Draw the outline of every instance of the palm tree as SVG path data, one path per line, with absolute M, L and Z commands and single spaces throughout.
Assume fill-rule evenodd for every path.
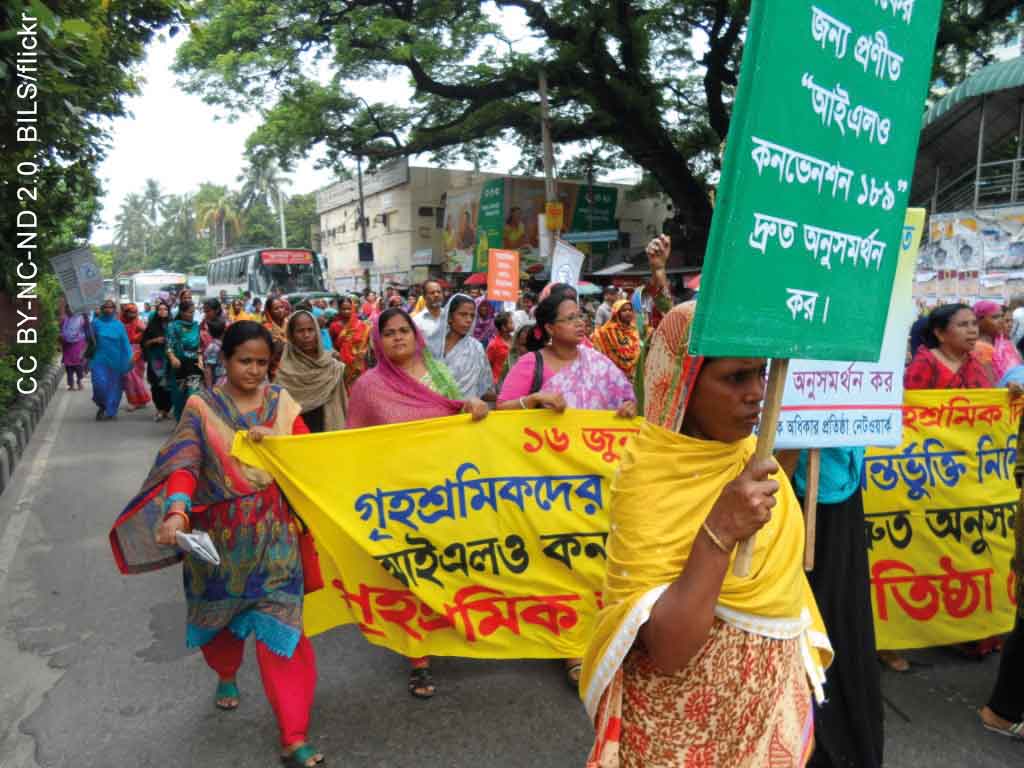
M 282 189 L 291 183 L 282 173 L 275 160 L 262 153 L 252 158 L 237 180 L 243 185 L 239 196 L 246 212 L 259 200 L 264 200 L 269 207 L 277 210 L 281 231 L 281 247 L 287 247 L 287 237 L 284 213 L 284 206 L 289 198 Z
M 141 197 L 146 209 L 151 225 L 155 227 L 158 223 L 157 218 L 160 211 L 161 205 L 167 196 L 163 192 L 158 181 L 152 178 L 145 179 L 145 186 Z
M 215 200 L 208 201 L 200 205 L 198 212 L 198 229 L 209 229 L 213 234 L 214 243 L 216 246 L 216 233 L 219 228 L 221 244 L 219 251 L 223 253 L 227 247 L 227 229 L 229 225 L 237 238 L 241 230 L 240 215 L 233 196 L 229 193 L 225 193 Z
M 147 204 L 143 197 L 139 194 L 131 193 L 124 198 L 119 211 L 115 219 L 115 243 L 119 248 L 120 252 L 130 254 L 141 247 L 143 262 L 148 257 L 148 242 L 151 226 L 146 214 Z M 118 266 L 123 266 L 123 262 Z
M 169 244 L 168 254 L 177 269 L 193 264 L 196 259 L 196 207 L 194 195 L 190 193 L 166 196 L 161 207 L 161 214 L 163 221 L 161 228 L 164 240 Z

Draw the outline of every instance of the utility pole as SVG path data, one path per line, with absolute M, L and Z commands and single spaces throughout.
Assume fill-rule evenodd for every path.
M 587 160 L 587 189 L 586 198 L 588 205 L 588 231 L 594 232 L 594 206 L 595 202 L 594 189 L 594 156 L 591 152 Z M 589 268 L 592 272 L 595 268 L 594 249 L 594 245 L 590 244 L 588 256 Z
M 554 158 L 549 119 L 549 110 L 546 75 L 543 69 L 539 73 L 538 84 L 541 109 L 541 130 L 543 150 L 543 162 L 545 177 L 545 194 L 546 202 L 557 202 L 557 193 L 554 175 Z M 549 240 L 548 253 L 542 255 L 550 265 L 553 255 L 554 245 L 557 232 L 551 232 Z
M 277 201 L 279 217 L 281 244 L 281 248 L 287 248 L 286 230 L 284 210 L 283 194 L 280 188 L 277 189 Z
M 358 249 L 360 256 L 360 260 L 362 260 L 362 252 L 367 242 L 367 236 L 362 173 L 361 168 L 361 156 L 357 155 L 357 183 L 359 202 L 359 213 L 361 237 L 360 245 Z M 364 269 L 365 290 L 371 289 L 371 271 L 367 264 Z

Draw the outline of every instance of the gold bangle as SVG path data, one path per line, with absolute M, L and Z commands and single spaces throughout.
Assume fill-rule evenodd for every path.
M 731 549 L 726 547 L 716 534 L 711 529 L 706 520 L 702 524 L 703 529 L 714 545 L 724 553 L 728 555 L 731 554 Z

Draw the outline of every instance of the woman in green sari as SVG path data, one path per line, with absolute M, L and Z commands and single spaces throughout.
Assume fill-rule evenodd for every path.
M 195 305 L 187 302 L 180 305 L 177 318 L 168 324 L 166 352 L 170 366 L 168 370 L 168 385 L 171 395 L 175 421 L 179 420 L 189 397 L 202 389 L 203 379 L 200 363 L 200 324 L 194 320 Z

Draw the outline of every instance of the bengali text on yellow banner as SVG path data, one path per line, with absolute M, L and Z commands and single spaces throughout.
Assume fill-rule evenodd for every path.
M 233 449 L 236 456 L 271 472 L 317 541 L 326 588 L 306 596 L 305 627 L 310 636 L 343 624 L 356 623 L 368 640 L 409 656 L 442 655 L 489 658 L 555 658 L 581 656 L 600 604 L 605 562 L 610 481 L 626 446 L 639 429 L 638 421 L 619 419 L 609 412 L 571 411 L 561 414 L 535 411 L 495 413 L 475 424 L 466 416 L 298 437 L 269 438 L 256 445 L 239 433 Z
M 1014 481 L 1019 422 L 1024 400 L 1010 400 L 1007 390 L 927 390 L 905 392 L 903 445 L 898 448 L 874 448 L 867 451 L 862 482 L 877 646 L 886 650 L 943 645 L 979 639 L 1010 631 L 1015 618 L 1014 583 L 1011 568 L 1019 494 Z

